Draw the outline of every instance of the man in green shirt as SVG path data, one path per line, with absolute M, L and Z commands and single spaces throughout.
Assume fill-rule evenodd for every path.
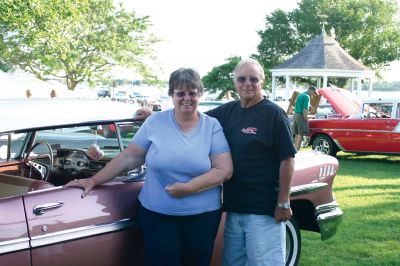
M 293 128 L 294 126 L 295 140 L 295 146 L 297 150 L 300 150 L 302 140 L 304 135 L 309 132 L 308 121 L 308 112 L 310 108 L 310 97 L 316 94 L 316 88 L 312 85 L 308 87 L 306 92 L 299 94 L 296 100 L 294 112 L 294 123 Z

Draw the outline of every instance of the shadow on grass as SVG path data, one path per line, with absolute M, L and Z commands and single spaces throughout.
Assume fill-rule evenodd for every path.
M 338 175 L 345 176 L 355 176 L 363 178 L 372 179 L 395 179 L 400 178 L 400 156 L 369 155 L 360 155 L 340 153 L 337 157 L 339 161 L 339 171 Z
M 354 161 L 374 162 L 379 162 L 396 163 L 400 163 L 400 156 L 379 155 L 367 155 L 352 153 L 347 153 L 339 152 L 337 155 L 338 160 L 346 160 L 351 161 L 356 160 Z
M 374 194 L 373 191 L 379 190 L 381 191 L 376 194 L 388 193 L 384 195 L 390 195 L 391 193 L 392 192 L 387 192 L 387 190 L 399 190 L 399 186 L 398 186 L 394 184 L 370 185 L 357 184 L 353 186 L 345 186 L 335 187 L 334 190 L 336 194 L 336 192 L 347 191 L 363 191 L 364 194 L 366 190 L 370 191 L 371 192 L 367 194 L 371 196 L 375 195 Z M 400 192 L 396 191 L 398 192 L 394 193 L 396 195 Z M 352 195 L 348 196 L 351 197 L 351 196 Z

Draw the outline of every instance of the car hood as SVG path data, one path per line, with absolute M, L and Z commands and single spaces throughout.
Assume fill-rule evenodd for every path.
M 353 114 L 358 112 L 361 104 L 361 101 L 349 92 L 343 89 L 339 88 L 334 88 L 328 87 L 330 88 L 322 88 L 318 89 L 318 93 L 326 99 L 331 105 L 334 110 L 342 117 L 347 117 Z

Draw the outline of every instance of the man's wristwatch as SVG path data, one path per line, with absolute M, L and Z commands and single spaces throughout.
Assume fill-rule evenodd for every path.
M 286 202 L 282 203 L 278 203 L 277 206 L 277 207 L 285 209 L 289 209 L 290 207 L 290 202 Z

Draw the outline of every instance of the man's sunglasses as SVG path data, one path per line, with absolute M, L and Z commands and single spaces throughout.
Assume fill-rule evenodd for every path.
M 248 80 L 253 84 L 257 84 L 259 82 L 259 78 L 254 76 L 250 76 L 248 77 L 244 76 L 240 76 L 236 78 L 236 81 L 239 83 L 245 83 L 247 79 Z
M 177 97 L 181 98 L 186 96 L 184 95 L 187 95 L 192 98 L 195 98 L 199 96 L 199 93 L 197 92 L 191 92 L 193 91 L 187 92 L 189 93 L 182 91 L 177 92 L 174 93 Z

